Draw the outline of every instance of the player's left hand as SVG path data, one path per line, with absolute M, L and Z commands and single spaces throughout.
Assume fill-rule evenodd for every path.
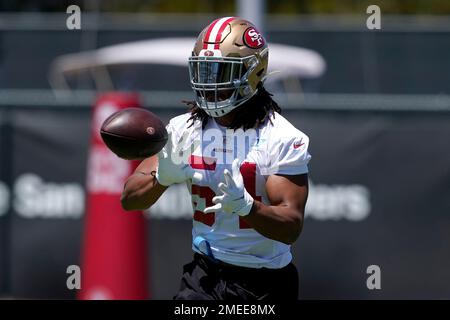
M 221 182 L 218 186 L 219 190 L 224 194 L 215 196 L 211 201 L 216 205 L 205 208 L 204 213 L 209 213 L 222 210 L 229 213 L 237 214 L 241 216 L 245 216 L 249 214 L 253 205 L 254 200 L 250 194 L 245 189 L 242 175 L 240 169 L 241 164 L 239 159 L 234 159 L 232 166 L 232 173 L 227 169 L 224 170 L 225 183 Z

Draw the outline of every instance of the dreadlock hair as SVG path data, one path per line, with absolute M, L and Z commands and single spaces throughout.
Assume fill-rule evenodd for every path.
M 244 130 L 252 128 L 256 129 L 268 119 L 272 124 L 272 122 L 269 116 L 275 112 L 281 113 L 281 109 L 278 105 L 272 98 L 272 94 L 267 91 L 260 82 L 258 86 L 258 91 L 254 96 L 240 106 L 235 109 L 239 114 L 239 116 L 235 117 L 229 127 L 230 128 L 235 130 L 241 128 Z M 191 125 L 189 127 L 193 125 L 196 120 L 200 120 L 202 123 L 202 128 L 204 129 L 210 117 L 204 110 L 197 105 L 195 101 L 184 101 L 187 105 L 191 115 L 187 122 L 192 121 Z

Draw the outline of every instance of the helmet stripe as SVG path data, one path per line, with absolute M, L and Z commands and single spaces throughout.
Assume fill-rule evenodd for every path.
M 219 49 L 219 42 L 222 36 L 222 34 L 228 24 L 236 18 L 233 17 L 231 17 L 229 18 L 222 23 L 224 24 L 221 25 L 219 30 L 217 34 L 214 42 L 216 43 L 214 48 L 217 49 Z
M 212 30 L 216 24 L 220 19 L 215 19 L 210 25 L 205 35 L 203 45 L 203 49 L 207 49 L 208 44 L 210 36 Z
M 229 22 L 235 19 L 234 17 L 226 17 L 215 20 L 213 23 L 212 22 L 206 33 L 203 46 L 204 49 L 217 49 L 219 48 L 218 44 L 213 44 L 221 40 L 220 39 L 223 31 Z

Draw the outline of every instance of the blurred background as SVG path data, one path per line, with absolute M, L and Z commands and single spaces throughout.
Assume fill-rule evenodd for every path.
M 288 119 L 311 138 L 310 193 L 303 233 L 293 247 L 294 260 L 300 272 L 300 299 L 450 299 L 450 115 L 450 0 L 335 1 L 329 0 L 302 1 L 274 0 L 225 1 L 207 0 L 126 0 L 103 1 L 1 0 L 0 9 L 0 296 L 4 298 L 75 299 L 78 291 L 66 287 L 68 265 L 82 265 L 86 250 L 96 246 L 92 237 L 85 237 L 89 210 L 87 185 L 88 165 L 92 148 L 93 108 L 98 98 L 107 93 L 138 92 L 142 105 L 165 120 L 187 111 L 181 100 L 192 98 L 186 61 L 195 37 L 210 22 L 220 16 L 238 15 L 252 20 L 265 35 L 270 47 L 269 64 L 275 73 L 265 83 Z M 115 279 L 120 282 L 141 281 L 145 298 L 170 300 L 178 287 L 183 265 L 192 259 L 191 243 L 192 209 L 185 186 L 173 186 L 144 217 L 144 248 L 140 253 L 145 275 L 138 279 Z M 381 11 L 381 30 L 371 30 L 366 26 L 368 5 L 378 5 Z M 369 265 L 378 265 L 381 271 L 381 290 L 368 290 L 366 283 Z M 68 5 L 78 5 L 81 9 L 81 30 L 67 30 Z M 109 261 L 111 270 L 120 265 L 128 273 L 133 274 L 135 263 L 119 258 Z M 95 234 L 114 233 L 97 221 Z M 115 247 L 113 240 L 107 249 L 115 252 L 132 248 Z

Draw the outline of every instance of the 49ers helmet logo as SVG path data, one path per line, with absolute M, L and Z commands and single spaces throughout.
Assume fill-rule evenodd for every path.
M 246 46 L 247 46 L 253 49 L 257 49 L 262 47 L 265 43 L 265 41 L 261 34 L 254 27 L 250 27 L 245 30 L 243 37 L 243 40 Z

